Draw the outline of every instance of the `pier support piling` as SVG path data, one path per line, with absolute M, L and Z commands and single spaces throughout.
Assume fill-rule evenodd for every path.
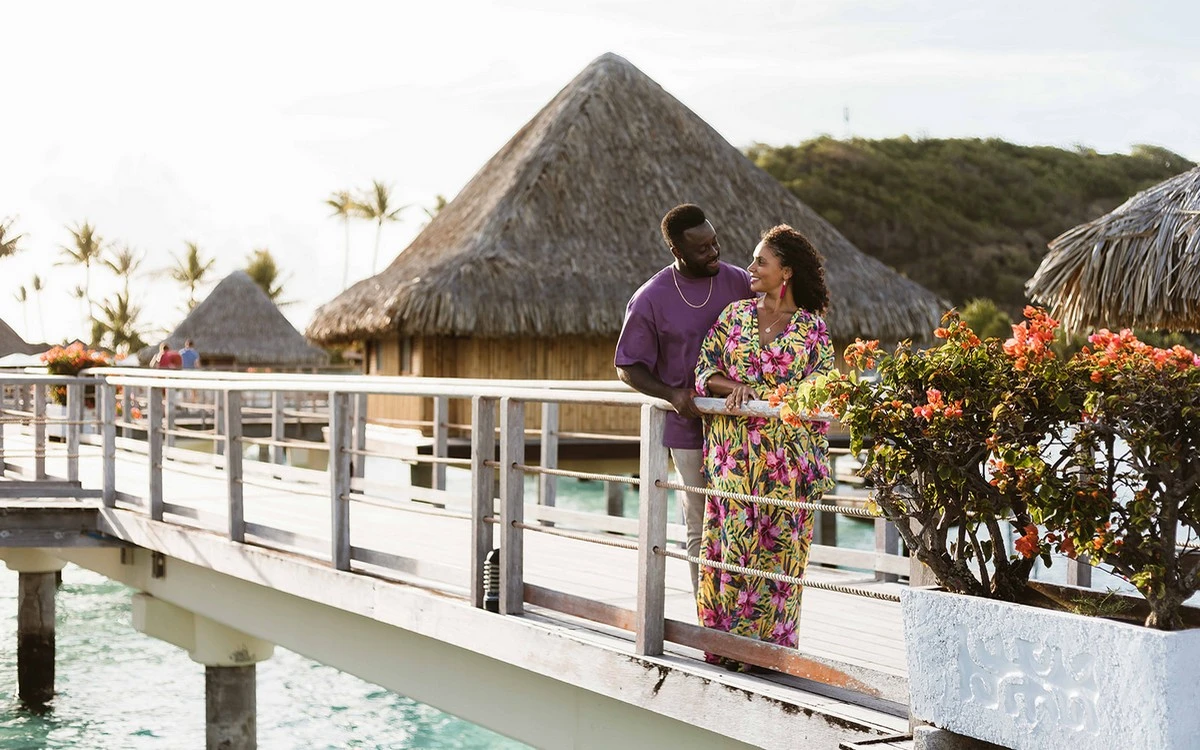
M 206 721 L 206 750 L 239 750 L 256 747 L 256 664 L 245 666 L 205 666 Z
M 18 695 L 21 702 L 30 707 L 39 707 L 49 702 L 55 694 L 55 600 L 58 572 L 65 566 L 65 562 L 38 549 L 10 549 L 3 552 L 3 560 L 10 569 L 18 572 L 17 659 Z

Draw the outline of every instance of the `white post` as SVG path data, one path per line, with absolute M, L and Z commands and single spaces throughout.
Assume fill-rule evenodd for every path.
M 80 436 L 82 428 L 83 413 L 84 385 L 77 381 L 66 386 L 67 400 L 67 423 L 65 427 L 67 458 L 67 479 L 71 482 L 79 482 L 79 464 Z
M 243 453 L 241 440 L 242 434 L 241 391 L 229 390 L 224 393 L 224 408 L 226 445 L 225 456 L 225 470 L 227 483 L 228 505 L 228 538 L 236 542 L 244 542 L 245 532 L 243 497 L 242 471 Z
M 500 595 L 500 614 L 521 614 L 523 610 L 523 531 L 513 524 L 523 522 L 524 494 L 524 472 L 513 465 L 524 462 L 524 402 L 504 396 L 500 403 L 501 436 L 500 451 L 501 504 L 500 553 L 501 576 Z
M 448 454 L 449 398 L 444 396 L 438 396 L 433 399 L 433 427 L 432 432 L 433 442 L 433 456 L 437 458 L 445 458 Z M 432 465 L 431 482 L 432 488 L 436 490 L 446 490 L 446 465 L 436 463 Z
M 540 466 L 544 468 L 557 469 L 558 463 L 559 403 L 545 402 L 542 404 L 541 421 L 540 450 Z M 539 504 L 552 507 L 556 505 L 557 477 L 541 473 L 539 477 Z
M 284 416 L 285 401 L 284 392 L 276 390 L 271 392 L 271 438 L 272 442 L 270 453 L 272 463 L 280 465 L 286 463 L 286 455 L 285 446 L 281 444 L 285 439 L 286 431 Z
M 46 467 L 46 451 L 47 445 L 46 422 L 46 396 L 47 386 L 39 384 L 34 386 L 34 455 L 35 479 L 43 479 L 47 478 Z
M 644 405 L 641 412 L 639 511 L 639 573 L 637 593 L 637 612 L 635 652 L 640 655 L 659 655 L 663 654 L 665 598 L 665 559 L 667 516 L 667 491 L 656 484 L 667 479 L 667 449 L 662 445 L 666 413 L 650 405 Z
M 222 393 L 219 391 L 214 391 L 214 428 L 216 440 L 214 440 L 214 455 L 224 455 L 226 445 L 224 440 L 220 439 L 225 433 L 225 420 L 223 415 L 224 407 Z
M 471 549 L 470 584 L 473 605 L 478 608 L 484 607 L 483 567 L 486 557 L 493 548 L 493 531 L 491 525 L 483 519 L 494 513 L 495 472 L 485 462 L 493 460 L 495 455 L 496 399 L 476 396 L 472 400 L 471 439 L 472 515 L 473 544 Z
M 132 422 L 132 389 L 129 385 L 122 387 L 122 421 L 127 424 Z M 126 438 L 131 437 L 131 430 L 127 427 L 121 427 L 121 436 Z
M 165 395 L 164 401 L 165 429 L 164 443 L 165 447 L 169 449 L 174 447 L 175 443 L 175 436 L 173 433 L 175 430 L 177 405 L 179 398 L 179 393 L 178 389 L 168 388 L 163 390 Z
M 352 442 L 355 451 L 366 451 L 366 434 L 368 403 L 368 394 L 364 393 L 354 394 L 354 416 Z M 361 478 L 365 476 L 365 464 L 368 457 L 359 453 L 354 453 L 351 461 L 352 477 Z
M 0 477 L 4 476 L 6 469 L 4 439 L 4 435 L 7 425 L 8 414 L 6 413 L 8 408 L 8 398 L 10 391 L 10 386 L 6 385 L 0 388 Z
M 149 479 L 149 512 L 151 520 L 159 521 L 163 520 L 163 480 L 162 475 L 163 435 L 162 430 L 165 393 L 163 388 L 149 388 L 147 409 L 147 431 Z
M 115 468 L 116 442 L 116 403 L 115 386 L 105 382 L 97 386 L 97 393 L 100 403 L 102 437 L 103 491 L 102 497 L 105 505 L 114 508 L 116 499 L 116 473 Z
M 349 500 L 351 473 L 349 448 L 351 427 L 351 406 L 349 394 L 331 391 L 329 399 L 330 406 L 329 439 L 329 465 L 331 504 L 331 557 L 333 566 L 339 570 L 350 570 L 351 554 L 349 532 Z
M 875 551 L 877 555 L 896 555 L 899 550 L 899 536 L 894 524 L 883 518 L 877 518 L 874 522 Z M 876 571 L 875 576 L 876 581 L 895 582 L 899 580 L 899 575 L 884 573 Z

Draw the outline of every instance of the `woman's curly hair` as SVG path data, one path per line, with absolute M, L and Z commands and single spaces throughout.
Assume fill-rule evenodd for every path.
M 789 288 L 796 306 L 816 314 L 825 313 L 829 304 L 829 294 L 825 279 L 823 258 L 807 238 L 789 225 L 781 224 L 766 231 L 762 236 L 762 242 L 776 253 L 784 266 L 791 269 L 793 273 Z

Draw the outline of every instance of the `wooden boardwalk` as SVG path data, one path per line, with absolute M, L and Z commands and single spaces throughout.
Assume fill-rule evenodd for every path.
M 406 579 L 466 598 L 469 580 L 470 521 L 441 515 L 442 511 L 430 504 L 406 503 L 397 490 L 392 495 L 396 508 L 385 499 L 351 502 L 350 538 L 353 547 L 374 552 L 387 567 L 355 562 L 355 568 L 387 577 L 396 573 L 385 568 L 400 568 Z M 900 607 L 892 602 L 812 589 L 803 595 L 800 639 L 804 652 L 904 677 L 906 671 Z M 328 481 L 324 472 L 284 469 L 287 479 L 271 479 L 251 469 L 256 462 L 246 461 L 247 478 L 243 486 L 247 542 L 328 560 L 330 545 Z M 524 541 L 525 582 L 627 609 L 636 607 L 637 552 L 528 531 Z M 163 473 L 164 521 L 223 534 L 225 529 L 227 488 L 225 475 L 208 454 L 174 451 L 189 460 L 164 460 Z M 697 620 L 685 562 L 671 559 L 667 563 L 667 617 L 686 622 Z M 116 465 L 118 493 L 145 498 L 149 481 L 145 456 L 118 450 Z M 806 574 L 814 580 L 898 592 L 903 584 L 876 583 L 870 576 L 812 566 Z M 80 451 L 80 478 L 84 487 L 99 487 L 103 467 L 99 447 L 83 445 Z M 27 454 L 33 445 L 9 427 L 5 443 L 8 453 Z M 65 477 L 65 460 L 51 453 L 47 456 L 47 473 Z M 28 468 L 32 458 L 10 458 L 8 464 Z M 448 505 L 446 511 L 466 512 L 468 500 L 464 496 L 459 507 Z M 120 499 L 116 506 L 145 511 L 142 507 Z M 260 464 L 261 472 L 280 471 L 279 467 Z

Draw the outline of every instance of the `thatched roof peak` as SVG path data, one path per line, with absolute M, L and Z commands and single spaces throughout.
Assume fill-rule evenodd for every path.
M 245 271 L 237 270 L 223 279 L 202 302 L 195 307 L 165 340 L 172 349 L 181 349 L 188 338 L 193 340 L 203 359 L 231 359 L 241 366 L 310 367 L 328 364 L 328 355 L 310 344 L 291 324 L 261 287 Z M 149 362 L 157 351 L 160 341 L 137 352 L 142 364 Z
M 4 321 L 0 319 L 0 356 L 16 353 L 25 354 L 31 354 L 45 351 L 48 347 L 43 344 L 32 344 L 26 341 Z
M 827 258 L 827 277 L 834 301 L 828 322 L 835 337 L 874 336 L 891 339 L 923 335 L 935 326 L 943 305 L 933 294 L 858 251 L 835 229 L 754 164 L 699 117 L 629 62 L 612 53 L 595 59 L 510 139 L 385 270 L 356 284 L 318 310 L 306 334 L 325 345 L 399 334 L 511 336 L 613 335 L 620 329 L 626 300 L 643 281 L 672 260 L 657 229 L 662 215 L 677 203 L 694 202 L 705 208 L 721 237 L 725 261 L 746 265 L 762 231 L 778 223 L 789 223 L 807 234 Z

